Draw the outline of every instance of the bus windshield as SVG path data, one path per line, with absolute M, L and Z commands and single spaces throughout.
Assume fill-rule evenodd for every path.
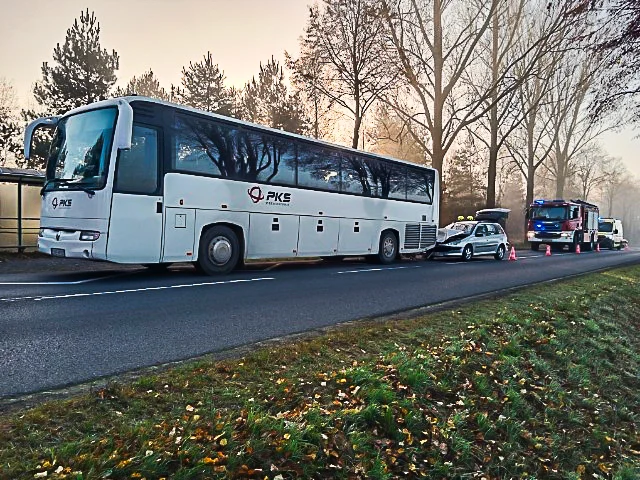
M 540 206 L 538 207 L 532 207 L 530 213 L 532 219 L 562 220 L 567 220 L 568 209 L 563 206 L 552 207 Z
M 98 189 L 104 187 L 106 181 L 109 155 L 111 148 L 117 113 L 117 108 L 113 107 L 84 112 L 61 119 L 57 126 L 51 146 L 47 164 L 45 191 L 62 188 L 67 189 Z

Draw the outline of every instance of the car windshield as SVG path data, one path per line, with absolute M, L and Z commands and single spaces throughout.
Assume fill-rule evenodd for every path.
M 459 230 L 465 233 L 470 233 L 473 229 L 475 225 L 475 223 L 455 223 L 448 225 L 447 228 L 457 230 Z
M 108 162 L 117 112 L 115 107 L 90 111 L 63 118 L 57 126 L 51 146 L 47 166 L 47 182 L 45 190 L 51 190 L 55 188 L 74 189 L 103 188 L 106 182 Z
M 532 207 L 531 210 L 530 215 L 532 219 L 564 220 L 568 219 L 568 211 L 567 207 L 562 206 L 552 207 L 540 206 L 538 207 Z
M 613 223 L 611 222 L 600 222 L 598 226 L 598 230 L 601 232 L 609 232 L 609 233 L 613 231 Z

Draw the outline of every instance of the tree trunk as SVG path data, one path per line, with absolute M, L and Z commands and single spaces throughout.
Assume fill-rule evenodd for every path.
M 433 126 L 431 130 L 432 148 L 432 167 L 438 171 L 440 178 L 442 178 L 444 158 L 443 139 L 443 112 L 445 95 L 444 95 L 442 82 L 444 62 L 443 56 L 442 33 L 442 15 L 441 4 L 442 0 L 433 0 L 433 11 L 434 15 L 433 19 L 434 37 L 433 41 L 434 87 L 433 110 Z
M 487 179 L 487 187 L 486 208 L 494 208 L 496 205 L 496 182 L 498 149 L 498 108 L 497 103 L 498 93 L 496 88 L 499 70 L 498 57 L 499 42 L 498 31 L 499 27 L 498 20 L 498 13 L 496 9 L 493 15 L 492 30 L 492 78 L 493 90 L 491 96 L 492 103 L 493 105 L 489 112 L 490 130 L 490 137 L 489 160 Z

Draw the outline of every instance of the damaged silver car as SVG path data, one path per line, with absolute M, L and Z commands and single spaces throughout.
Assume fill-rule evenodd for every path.
M 504 260 L 508 246 L 507 236 L 501 225 L 496 222 L 470 220 L 468 221 L 458 221 L 438 230 L 438 236 L 436 245 L 432 252 L 432 257 L 456 257 L 468 262 L 475 256 L 491 255 L 497 260 Z

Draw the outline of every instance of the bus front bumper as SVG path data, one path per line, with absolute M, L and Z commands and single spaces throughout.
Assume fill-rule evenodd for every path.
M 106 260 L 106 235 L 98 232 L 94 232 L 74 230 L 64 230 L 48 228 L 41 228 L 38 239 L 38 252 L 57 257 L 76 258 L 94 260 Z

